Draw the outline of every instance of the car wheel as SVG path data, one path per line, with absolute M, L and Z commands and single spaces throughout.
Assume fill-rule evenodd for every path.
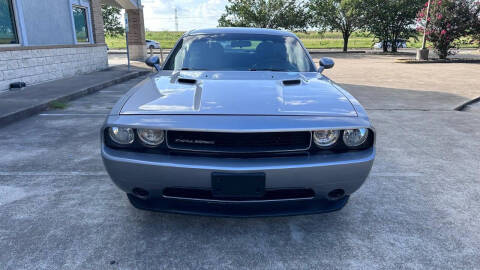
M 155 46 L 151 45 L 150 44 L 149 49 L 154 49 L 154 47 Z

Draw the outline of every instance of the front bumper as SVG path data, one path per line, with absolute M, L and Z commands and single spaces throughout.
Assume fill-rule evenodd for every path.
M 102 157 L 106 168 L 114 183 L 121 189 L 129 194 L 129 198 L 133 205 L 143 209 L 173 212 L 230 216 L 259 216 L 315 213 L 339 210 L 346 204 L 349 195 L 356 191 L 363 183 L 369 174 L 375 155 L 375 148 L 360 151 L 337 154 L 324 154 L 284 157 L 254 158 L 230 158 L 166 155 L 130 152 L 112 149 L 102 145 Z M 233 201 L 209 200 L 167 197 L 164 193 L 165 188 L 182 187 L 204 189 L 211 189 L 211 176 L 213 172 L 236 173 L 263 172 L 266 176 L 265 189 L 273 189 L 306 188 L 314 191 L 314 196 L 310 198 L 305 198 L 281 200 Z M 346 195 L 343 199 L 335 201 L 328 200 L 327 193 L 337 189 L 343 189 Z M 140 188 L 149 192 L 148 200 L 140 199 L 132 195 L 135 188 Z
M 323 199 L 295 200 L 255 202 L 238 202 L 234 203 L 230 202 L 210 201 L 185 200 L 165 198 L 157 198 L 145 200 L 134 196 L 128 193 L 128 198 L 132 204 L 137 208 L 145 210 L 185 214 L 230 217 L 256 217 L 279 216 L 297 215 L 323 213 L 335 211 L 342 209 L 348 202 L 349 196 L 346 196 L 339 200 L 334 201 Z

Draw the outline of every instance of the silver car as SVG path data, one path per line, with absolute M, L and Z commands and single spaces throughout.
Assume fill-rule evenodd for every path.
M 131 89 L 113 108 L 101 130 L 101 151 L 105 167 L 115 184 L 126 193 L 133 206 L 148 210 L 220 216 L 261 216 L 318 213 L 339 210 L 345 206 L 351 194 L 361 187 L 370 172 L 375 156 L 375 132 L 364 109 L 354 97 L 322 74 L 322 70 L 334 67 L 333 61 L 327 57 L 320 60 L 320 69 L 316 68 L 309 54 L 295 35 L 289 32 L 266 29 L 238 28 L 218 28 L 190 31 L 181 37 L 162 66 L 156 56 L 147 59 L 147 64 L 155 67 L 158 71 Z
M 146 40 L 146 45 L 148 49 L 160 49 L 160 43 L 154 40 Z

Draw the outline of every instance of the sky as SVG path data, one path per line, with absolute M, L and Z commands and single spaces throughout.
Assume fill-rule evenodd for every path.
M 201 28 L 216 27 L 218 24 L 218 20 L 224 12 L 227 0 L 141 0 L 144 7 L 144 16 L 146 29 L 152 31 L 161 31 L 166 30 L 171 31 L 175 31 L 174 10 L 177 8 L 179 27 L 179 31 L 183 31 Z

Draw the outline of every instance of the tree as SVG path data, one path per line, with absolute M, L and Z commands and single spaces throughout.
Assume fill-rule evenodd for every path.
M 124 29 L 121 23 L 120 19 L 121 9 L 116 7 L 106 5 L 102 5 L 102 13 L 104 24 L 104 30 L 106 35 L 109 36 L 114 37 L 125 34 L 124 33 Z
M 219 20 L 219 26 L 226 27 L 248 27 L 271 28 L 279 28 L 291 30 L 302 30 L 307 27 L 308 19 L 305 5 L 303 1 L 289 0 L 228 0 L 228 3 L 225 8 L 226 11 Z
M 421 25 L 417 29 L 422 33 L 425 31 L 427 40 L 431 42 L 436 52 L 440 59 L 446 59 L 448 55 L 455 54 L 455 50 L 458 46 L 459 38 L 469 35 L 473 37 L 478 33 L 480 26 L 480 1 L 476 0 L 433 0 L 431 3 L 429 16 L 427 19 L 429 22 L 426 31 L 425 30 L 425 20 L 426 6 L 418 12 L 417 22 Z
M 475 24 L 472 29 L 472 33 L 474 42 L 476 41 L 479 48 L 480 50 L 480 15 L 479 13 L 476 21 Z
M 417 35 L 416 31 L 414 27 L 416 15 L 418 11 L 422 7 L 424 0 L 363 0 L 363 6 L 366 30 L 370 31 L 378 39 L 383 42 L 383 51 L 386 52 L 389 45 L 391 45 L 391 52 L 397 52 L 397 42 L 402 39 L 406 40 Z
M 352 33 L 362 27 L 363 20 L 362 19 L 362 15 L 359 8 L 360 8 L 361 0 L 313 0 L 308 3 L 308 7 L 311 18 L 311 24 L 316 26 L 323 30 L 332 30 L 341 31 L 344 43 L 343 46 L 343 51 L 347 52 L 349 38 Z

